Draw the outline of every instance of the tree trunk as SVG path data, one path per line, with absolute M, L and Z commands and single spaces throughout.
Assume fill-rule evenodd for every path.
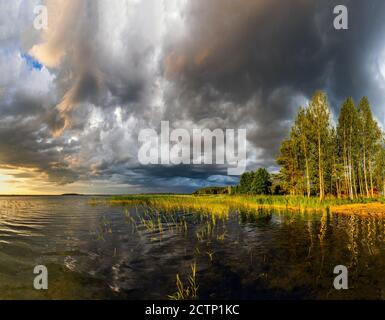
M 308 161 L 308 157 L 306 149 L 306 144 L 305 139 L 306 138 L 302 137 L 302 145 L 304 152 L 305 157 L 306 175 L 306 179 L 307 193 L 307 197 L 310 198 L 311 193 L 310 182 L 309 165 Z
M 350 189 L 349 178 L 349 174 L 348 169 L 349 171 L 348 165 L 348 161 L 346 141 L 346 133 L 344 128 L 344 147 L 343 153 L 344 169 L 345 191 L 349 196 L 350 198 Z
M 368 160 L 369 164 L 369 168 L 370 184 L 370 194 L 373 199 L 374 197 L 373 183 L 372 172 L 372 168 L 370 159 L 370 155 Z
M 367 198 L 369 198 L 369 192 L 367 178 L 366 161 L 366 150 L 365 141 L 363 145 L 364 145 L 363 156 L 364 173 L 365 186 L 366 194 Z
M 319 181 L 320 195 L 320 199 L 323 200 L 324 198 L 323 180 L 322 163 L 321 146 L 321 140 L 320 133 L 318 133 L 318 158 L 319 176 Z
M 309 199 L 311 194 L 310 181 L 309 169 L 308 160 L 306 156 L 306 171 L 307 187 L 307 196 Z
M 353 199 L 354 195 L 353 194 L 353 187 L 352 176 L 352 172 L 351 159 L 350 150 L 348 151 L 347 160 L 347 168 L 348 172 L 349 190 L 349 198 L 352 199 Z
M 357 188 L 356 177 L 355 168 L 353 164 L 353 160 L 352 163 L 352 171 L 353 187 L 353 197 L 356 198 L 357 198 Z
M 362 165 L 359 161 L 358 168 L 358 170 L 357 175 L 358 173 L 359 188 L 360 192 L 359 193 L 361 197 L 363 194 L 363 188 L 362 171 Z
M 383 197 L 385 197 L 385 179 L 384 177 L 383 184 Z

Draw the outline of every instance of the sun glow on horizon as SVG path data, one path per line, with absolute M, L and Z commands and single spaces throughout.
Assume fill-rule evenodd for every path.
M 4 169 L 0 169 L 0 195 L 23 195 L 56 194 L 56 192 L 53 192 L 48 189 L 46 190 L 41 190 L 35 188 L 43 183 L 38 179 L 39 173 L 32 169 L 18 168 L 6 168 Z
M 4 195 L 11 194 L 20 194 L 24 192 L 28 194 L 30 190 L 21 187 L 20 183 L 22 183 L 21 181 L 19 182 L 12 174 L 12 170 L 2 170 L 1 168 L 0 173 L 0 194 Z
M 47 175 L 35 169 L 27 168 L 22 168 L 4 167 L 0 169 L 0 195 L 4 196 L 23 195 L 58 195 L 70 193 L 87 194 L 120 194 L 135 193 L 143 191 L 139 186 L 119 183 L 112 183 L 103 179 L 99 180 L 81 180 L 66 184 L 59 184 L 51 181 Z

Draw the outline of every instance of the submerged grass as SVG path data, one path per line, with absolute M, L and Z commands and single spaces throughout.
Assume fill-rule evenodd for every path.
M 196 262 L 195 262 L 190 265 L 191 271 L 192 272 L 188 275 L 186 284 L 184 284 L 180 278 L 179 274 L 176 274 L 176 283 L 177 291 L 173 294 L 168 296 L 169 299 L 174 300 L 180 300 L 197 299 L 198 297 L 198 290 L 199 286 L 197 280 L 196 271 L 197 269 Z

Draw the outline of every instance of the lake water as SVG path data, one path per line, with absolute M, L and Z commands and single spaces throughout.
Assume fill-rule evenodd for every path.
M 189 287 L 188 277 L 192 274 L 191 267 L 196 266 L 196 287 L 199 298 L 206 299 L 385 299 L 385 220 L 374 217 L 345 216 L 328 213 L 312 213 L 265 211 L 257 215 L 231 212 L 228 216 L 215 218 L 209 215 L 186 210 L 169 213 L 146 208 L 115 206 L 105 204 L 91 205 L 88 197 L 0 197 L 0 299 L 167 299 L 177 291 L 176 278 L 177 273 L 185 288 Z M 48 269 L 49 288 L 46 292 L 33 289 L 33 270 L 36 265 L 45 265 Z M 334 275 L 333 270 L 336 265 L 345 265 L 349 271 L 349 290 L 335 290 L 333 286 Z

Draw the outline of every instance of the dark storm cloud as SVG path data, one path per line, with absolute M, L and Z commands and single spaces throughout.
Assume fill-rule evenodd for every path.
M 385 2 L 376 0 L 368 2 L 360 1 L 351 1 L 346 3 L 349 9 L 349 30 L 345 32 L 330 32 L 330 39 L 329 60 L 333 62 L 330 77 L 330 84 L 327 88 L 330 92 L 335 102 L 341 101 L 345 96 L 353 96 L 357 102 L 363 95 L 367 95 L 371 101 L 378 119 L 383 122 L 383 100 L 384 98 L 382 86 L 384 82 L 383 74 L 381 74 L 380 65 L 385 62 L 384 57 L 385 42 L 383 36 L 385 29 Z M 380 82 L 376 80 L 378 76 L 383 77 Z
M 302 101 L 301 97 L 309 98 L 316 89 L 327 90 L 334 110 L 339 109 L 338 105 L 344 97 L 352 95 L 357 99 L 367 94 L 373 103 L 376 115 L 381 119 L 382 94 L 378 85 L 373 80 L 373 71 L 369 67 L 371 57 L 385 48 L 385 41 L 382 37 L 385 24 L 385 1 L 310 1 L 296 0 L 284 1 L 274 0 L 264 1 L 198 0 L 190 3 L 185 13 L 188 34 L 183 38 L 166 44 L 165 75 L 175 84 L 167 94 L 167 117 L 171 117 L 179 108 L 183 117 L 199 121 L 205 118 L 221 117 L 226 128 L 238 127 L 248 123 L 253 127 L 249 132 L 248 137 L 256 148 L 260 148 L 264 151 L 259 157 L 259 165 L 272 165 L 280 142 L 286 134 L 295 110 Z M 349 30 L 338 31 L 333 28 L 333 8 L 339 4 L 345 4 L 349 11 Z
M 39 97 L 35 97 L 21 93 L 14 95 L 11 99 L 7 99 L 5 96 L 0 103 L 0 117 L 9 116 L 15 116 L 24 117 L 33 115 L 42 112 L 44 103 Z
M 0 164 L 7 167 L 14 168 L 20 167 L 33 169 L 35 173 L 42 173 L 47 175 L 47 180 L 60 184 L 64 184 L 76 181 L 78 174 L 69 169 L 63 162 L 63 154 L 70 155 L 75 146 L 67 145 L 64 149 L 62 146 L 64 145 L 62 141 L 53 141 L 48 130 L 41 129 L 41 119 L 33 119 L 13 118 L 8 116 L 5 121 L 0 121 Z M 63 148 L 60 152 L 58 148 Z
M 150 166 L 137 165 L 127 166 L 127 161 L 116 161 L 112 163 L 103 162 L 93 166 L 92 168 L 94 176 L 97 176 L 101 179 L 109 179 L 114 178 L 116 182 L 123 184 L 135 184 L 149 188 L 152 187 L 181 187 L 183 191 L 187 186 L 185 181 L 194 182 L 203 186 L 208 185 L 212 185 L 222 178 L 229 183 L 235 183 L 238 178 L 231 178 L 225 179 L 227 174 L 227 167 L 223 166 L 199 165 L 148 165 Z M 216 177 L 215 179 L 211 177 Z

